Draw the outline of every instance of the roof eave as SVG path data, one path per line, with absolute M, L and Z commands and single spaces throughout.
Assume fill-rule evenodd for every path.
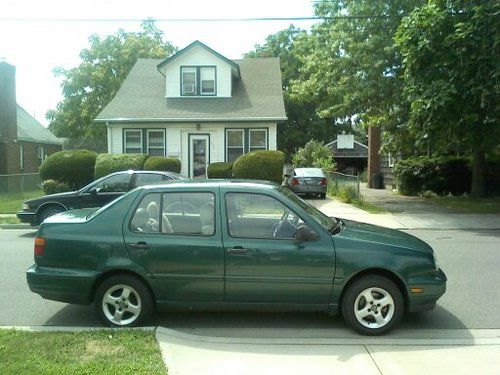
M 267 121 L 282 122 L 287 120 L 287 117 L 236 117 L 232 118 L 226 117 L 221 118 L 98 118 L 94 120 L 94 122 L 103 123 L 121 123 L 144 122 L 150 123 L 165 122 L 235 122 L 233 121 L 240 122 L 257 121 L 262 122 Z

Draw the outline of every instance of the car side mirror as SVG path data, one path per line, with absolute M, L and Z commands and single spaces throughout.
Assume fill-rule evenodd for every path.
M 303 225 L 295 230 L 294 239 L 297 242 L 299 242 L 314 241 L 318 239 L 318 234 L 315 232 L 310 230 L 307 226 Z

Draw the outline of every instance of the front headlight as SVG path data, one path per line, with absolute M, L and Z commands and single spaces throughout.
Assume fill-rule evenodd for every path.
M 30 207 L 29 206 L 27 203 L 23 203 L 22 205 L 22 209 L 25 210 L 29 210 Z
M 436 272 L 437 271 L 439 270 L 439 267 L 436 255 L 437 254 L 433 253 L 433 257 L 435 265 Z

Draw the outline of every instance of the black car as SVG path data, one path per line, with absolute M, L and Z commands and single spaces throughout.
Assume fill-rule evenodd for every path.
M 23 222 L 33 225 L 38 225 L 47 218 L 58 213 L 73 209 L 96 207 L 100 207 L 104 205 L 136 187 L 141 186 L 161 183 L 174 180 L 185 179 L 180 175 L 173 172 L 147 171 L 124 171 L 111 174 L 101 178 L 91 183 L 77 191 L 73 191 L 48 195 L 26 201 L 23 205 L 23 209 L 17 212 L 17 217 Z

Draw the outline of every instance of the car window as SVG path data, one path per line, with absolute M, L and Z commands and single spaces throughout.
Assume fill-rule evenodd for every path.
M 135 232 L 152 233 L 158 233 L 160 226 L 160 193 L 152 193 L 144 196 L 140 203 L 136 209 L 132 218 L 130 225 L 130 229 Z
M 136 181 L 135 183 L 136 187 L 147 185 L 150 185 L 159 184 L 165 181 L 169 181 L 172 179 L 167 176 L 162 174 L 154 173 L 138 173 L 136 176 Z
M 293 239 L 296 231 L 298 227 L 305 225 L 302 219 L 281 202 L 270 196 L 262 194 L 244 193 L 229 193 L 225 195 L 229 235 L 234 237 L 238 237 L 268 239 Z
M 123 174 L 119 174 L 108 177 L 97 183 L 94 187 L 100 191 L 98 192 L 127 192 L 129 189 L 129 185 L 131 174 L 125 173 Z
M 210 235 L 215 234 L 215 207 L 214 209 L 215 199 L 214 194 L 206 192 L 173 192 L 163 194 L 162 207 L 162 232 L 169 234 Z

